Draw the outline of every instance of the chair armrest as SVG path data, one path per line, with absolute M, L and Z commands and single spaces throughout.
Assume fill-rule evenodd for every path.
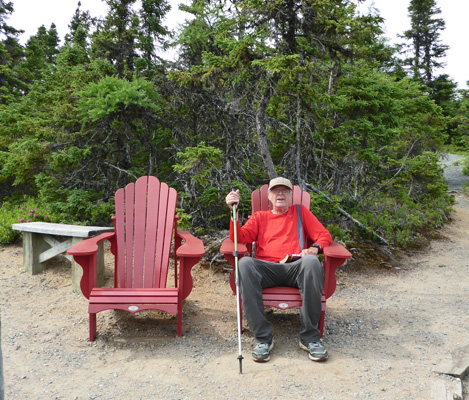
M 220 252 L 225 255 L 232 255 L 235 250 L 234 243 L 231 239 L 227 238 L 222 243 L 222 245 L 220 249 Z M 238 253 L 243 255 L 249 252 L 245 244 L 241 243 L 238 242 Z
M 181 246 L 177 248 L 176 255 L 180 257 L 202 257 L 205 253 L 203 242 L 199 239 L 193 236 L 190 232 L 186 231 L 177 231 L 176 236 L 177 234 L 178 238 L 183 240 L 185 242 Z
M 231 239 L 227 238 L 222 242 L 222 245 L 219 251 L 224 255 L 225 259 L 229 262 L 232 268 L 232 271 L 230 275 L 230 285 L 232 289 L 233 293 L 236 293 L 235 270 L 234 242 Z M 242 258 L 246 253 L 249 253 L 248 249 L 246 245 L 242 243 L 238 243 L 238 259 Z
M 180 292 L 181 300 L 187 298 L 191 292 L 193 287 L 193 280 L 191 274 L 192 267 L 199 262 L 201 258 L 205 253 L 203 241 L 195 237 L 188 231 L 177 231 L 175 236 L 176 251 L 176 255 L 179 256 L 180 261 L 179 282 L 178 284 Z M 180 243 L 184 240 L 184 244 Z
M 70 248 L 66 253 L 74 257 L 75 262 L 81 266 L 83 270 L 83 275 L 80 284 L 81 290 L 84 296 L 89 299 L 91 290 L 96 286 L 97 255 L 99 243 L 105 240 L 111 241 L 111 252 L 115 244 L 115 232 L 108 232 L 82 241 Z
M 332 242 L 331 244 L 323 249 L 323 252 L 325 256 L 335 258 L 340 258 L 347 259 L 352 257 L 352 254 L 340 244 L 336 242 Z
M 333 241 L 331 244 L 323 249 L 324 255 L 324 268 L 325 274 L 324 289 L 325 299 L 329 298 L 335 291 L 337 283 L 336 280 L 335 273 L 338 267 L 340 267 L 345 261 L 347 259 L 352 257 L 352 254 L 340 244 Z
M 90 255 L 97 254 L 98 250 L 98 244 L 103 241 L 112 239 L 115 235 L 115 232 L 107 232 L 91 238 L 83 240 L 70 248 L 66 253 L 73 256 L 85 256 Z

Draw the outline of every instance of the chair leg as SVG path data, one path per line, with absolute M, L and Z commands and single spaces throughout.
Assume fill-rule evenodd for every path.
M 180 337 L 182 336 L 182 300 L 178 299 L 178 303 L 177 318 L 177 336 Z
M 89 316 L 89 328 L 90 342 L 91 342 L 95 341 L 96 333 L 96 313 L 90 313 Z

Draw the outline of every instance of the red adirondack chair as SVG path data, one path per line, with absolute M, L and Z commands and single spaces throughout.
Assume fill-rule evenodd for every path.
M 321 317 L 319 323 L 319 329 L 322 337 L 323 336 L 326 306 L 326 301 L 335 291 L 337 285 L 335 275 L 337 268 L 343 264 L 347 258 L 351 258 L 351 253 L 338 243 L 334 242 L 323 249 L 325 277 L 324 288 L 322 296 L 322 308 Z M 280 309 L 287 309 L 297 307 L 301 307 L 302 301 L 300 293 L 297 288 L 287 287 L 275 287 L 263 289 L 263 296 L 264 306 L 271 306 Z M 271 210 L 272 205 L 268 199 L 268 185 L 266 184 L 253 192 L 251 196 L 252 204 L 252 213 L 259 211 Z M 230 284 L 234 293 L 236 293 L 235 275 L 234 270 L 235 266 L 234 247 L 234 243 L 228 238 L 223 241 L 220 252 L 224 254 L 225 259 L 232 265 L 233 271 L 230 277 Z M 298 186 L 294 186 L 292 196 L 292 204 L 302 204 L 310 209 L 311 197 L 309 193 L 303 190 Z M 253 255 L 253 243 L 238 243 L 238 258 L 242 257 L 246 254 Z M 305 247 L 309 247 L 312 243 L 308 240 L 305 240 Z
M 204 254 L 203 242 L 186 231 L 178 231 L 176 214 L 177 192 L 165 183 L 161 183 L 157 178 L 145 176 L 117 191 L 115 195 L 115 203 L 114 232 L 104 233 L 96 237 L 84 240 L 67 251 L 83 269 L 83 276 L 81 280 L 81 289 L 83 294 L 89 301 L 89 313 L 90 341 L 94 341 L 96 334 L 96 312 L 112 309 L 119 309 L 134 313 L 147 309 L 160 310 L 177 315 L 177 335 L 182 336 L 182 302 L 191 292 L 193 285 L 191 270 Z M 96 256 L 98 249 L 98 243 L 108 239 L 111 244 L 111 252 L 114 256 L 115 263 L 114 288 L 96 288 Z M 174 272 L 175 280 L 174 287 L 168 287 L 167 282 L 173 233 L 174 233 Z

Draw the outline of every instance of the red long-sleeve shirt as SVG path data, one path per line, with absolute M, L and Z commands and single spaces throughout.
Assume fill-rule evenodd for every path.
M 268 261 L 277 262 L 281 260 L 288 254 L 297 253 L 301 253 L 297 231 L 297 209 L 295 205 L 289 207 L 288 211 L 284 214 L 274 214 L 270 211 L 261 211 L 254 213 L 242 228 L 237 220 L 237 240 L 241 243 L 246 243 L 257 242 L 256 251 L 256 258 Z M 302 205 L 301 212 L 305 236 L 323 248 L 329 245 L 332 241 L 331 235 L 319 221 L 306 207 Z M 234 226 L 231 220 L 230 227 L 230 239 L 234 241 Z

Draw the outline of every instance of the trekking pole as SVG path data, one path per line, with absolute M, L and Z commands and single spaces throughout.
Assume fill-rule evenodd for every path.
M 235 277 L 236 289 L 237 311 L 238 335 L 238 351 L 239 353 L 238 358 L 239 362 L 240 374 L 242 374 L 242 362 L 243 358 L 242 354 L 241 337 L 241 315 L 240 306 L 239 283 L 238 258 L 237 233 L 237 225 L 236 202 L 233 205 L 233 213 L 234 235 L 234 252 L 233 254 L 235 258 Z

